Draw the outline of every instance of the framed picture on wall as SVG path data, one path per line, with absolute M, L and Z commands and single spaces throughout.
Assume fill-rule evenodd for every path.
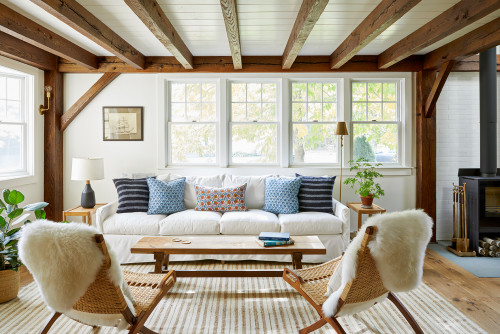
M 143 141 L 143 107 L 120 107 L 103 107 L 103 141 Z

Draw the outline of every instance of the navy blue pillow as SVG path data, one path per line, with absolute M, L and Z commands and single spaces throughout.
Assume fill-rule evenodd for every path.
M 333 190 L 336 176 L 330 177 L 319 177 L 303 176 L 299 174 L 296 174 L 297 177 L 302 177 L 302 181 L 300 187 L 298 196 L 299 204 L 299 211 L 304 212 L 310 211 L 319 212 L 323 212 L 333 214 L 335 209 L 335 204 L 333 200 Z
M 136 179 L 121 178 L 119 179 L 113 179 L 118 195 L 118 204 L 117 213 L 142 212 L 148 212 L 149 194 L 149 189 L 146 178 Z

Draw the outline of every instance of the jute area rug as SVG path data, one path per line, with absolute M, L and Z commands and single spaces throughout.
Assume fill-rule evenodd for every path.
M 320 319 L 314 309 L 281 278 L 244 278 L 180 278 L 151 316 L 146 324 L 150 329 L 163 333 L 296 333 L 300 329 Z M 414 316 L 425 333 L 487 333 L 477 325 L 426 285 L 422 284 L 419 288 L 409 293 L 396 294 Z M 22 289 L 15 300 L 0 305 L 0 333 L 37 333 L 51 314 L 42 299 L 35 283 L 31 283 Z M 339 320 L 347 333 L 410 333 L 414 332 L 390 301 L 385 301 L 369 309 L 354 316 L 341 317 Z M 92 328 L 61 316 L 49 333 L 95 333 Z M 278 269 L 289 264 L 249 262 L 225 263 L 224 269 Z M 220 269 L 220 262 L 203 261 L 199 262 L 173 263 L 172 269 L 186 270 L 205 269 Z M 124 265 L 127 270 L 141 272 L 153 271 L 153 265 Z M 328 324 L 314 333 L 336 333 Z M 116 328 L 101 328 L 97 333 L 118 333 Z

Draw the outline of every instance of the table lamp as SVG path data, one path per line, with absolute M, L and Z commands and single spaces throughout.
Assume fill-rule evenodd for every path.
M 347 128 L 346 123 L 342 121 L 343 122 L 337 122 L 337 126 L 336 128 L 335 135 L 341 136 L 340 137 L 340 144 L 341 150 L 340 155 L 341 153 L 340 160 L 340 187 L 339 202 L 341 202 L 341 197 L 342 181 L 342 177 L 343 157 L 342 158 L 343 150 L 343 136 L 349 134 Z
M 86 180 L 86 185 L 81 196 L 81 206 L 84 208 L 92 208 L 96 205 L 95 194 L 90 184 L 90 180 L 100 180 L 104 178 L 104 173 L 103 158 L 72 158 L 72 169 L 71 180 Z

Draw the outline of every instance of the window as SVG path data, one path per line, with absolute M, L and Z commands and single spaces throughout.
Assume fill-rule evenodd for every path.
M 364 158 L 371 162 L 390 163 L 400 163 L 399 150 L 400 125 L 401 121 L 399 102 L 399 82 L 393 81 L 387 81 L 383 82 L 377 81 L 352 81 L 352 112 L 351 116 L 352 122 L 352 157 L 355 161 L 360 158 Z
M 4 177 L 20 175 L 28 173 L 29 160 L 28 151 L 28 125 L 29 118 L 27 114 L 27 106 L 28 102 L 27 93 L 28 76 L 24 76 L 10 73 L 12 71 L 0 67 L 0 177 Z
M 278 164 L 278 146 L 279 140 L 278 127 L 279 123 L 278 102 L 278 86 L 276 82 L 230 82 L 230 89 L 231 94 L 230 99 L 231 120 L 230 127 L 230 164 Z
M 292 108 L 292 159 L 294 164 L 309 163 L 307 164 L 338 163 L 338 157 L 337 136 L 334 135 L 336 126 L 338 105 L 337 102 L 337 82 L 292 82 L 292 92 L 291 96 Z
M 172 164 L 217 164 L 217 82 L 169 82 L 169 115 L 170 119 L 169 126 L 169 162 Z

